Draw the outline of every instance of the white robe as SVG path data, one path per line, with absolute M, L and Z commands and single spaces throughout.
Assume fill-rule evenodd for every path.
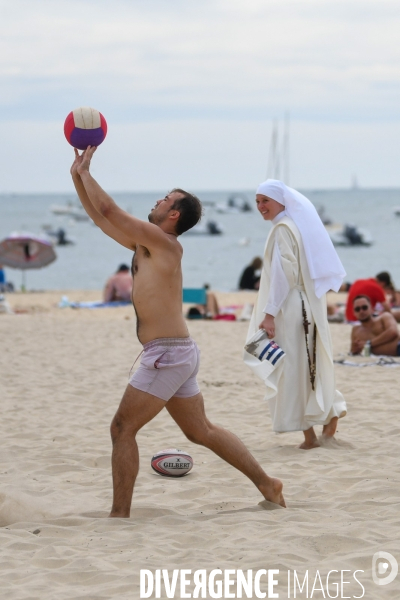
M 247 341 L 255 334 L 266 313 L 275 315 L 275 326 L 276 334 L 274 339 L 285 352 L 286 356 L 271 373 L 270 364 L 244 352 L 245 363 L 264 381 L 267 389 L 265 398 L 269 403 L 274 431 L 279 432 L 306 430 L 313 426 L 328 424 L 333 417 L 344 417 L 347 411 L 346 403 L 341 393 L 335 389 L 335 381 L 331 338 L 327 318 L 326 295 L 318 299 L 315 293 L 299 231 L 291 218 L 284 216 L 274 225 L 267 239 L 259 290 L 248 332 Z M 303 322 L 301 295 L 302 295 L 310 324 L 309 347 L 311 360 L 313 353 L 313 331 L 315 322 L 317 326 L 315 391 L 311 386 Z M 271 273 L 274 280 L 271 290 Z

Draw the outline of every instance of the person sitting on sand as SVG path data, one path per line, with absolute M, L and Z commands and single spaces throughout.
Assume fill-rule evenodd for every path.
M 353 309 L 360 323 L 353 326 L 351 336 L 351 353 L 356 355 L 361 353 L 367 341 L 371 342 L 371 352 L 376 355 L 400 356 L 400 337 L 396 321 L 392 314 L 386 312 L 374 317 L 372 303 L 368 296 L 364 295 L 358 295 L 353 302 Z
M 130 301 L 131 299 L 133 282 L 132 276 L 127 265 L 121 264 L 115 274 L 109 278 L 106 284 L 103 298 L 105 302 Z
M 358 320 L 358 316 L 353 313 L 353 303 L 355 298 L 360 295 L 366 295 L 370 300 L 373 309 L 377 309 L 380 304 L 382 310 L 390 312 L 391 309 L 390 304 L 387 299 L 382 284 L 375 278 L 370 278 L 368 279 L 360 279 L 355 281 L 351 286 L 348 294 L 346 306 L 346 317 L 347 321 L 353 322 Z
M 210 291 L 210 285 L 207 283 L 203 286 L 206 291 L 206 305 L 198 304 L 188 310 L 186 317 L 190 319 L 204 318 L 208 319 L 212 319 L 220 314 L 220 310 L 216 296 L 214 292 Z
M 11 282 L 7 282 L 5 272 L 2 264 L 0 264 L 0 293 L 9 292 L 13 292 L 14 290 L 14 286 Z
M 242 273 L 240 278 L 239 285 L 240 290 L 259 290 L 260 274 L 262 266 L 262 261 L 261 257 L 255 257 L 251 263 L 251 264 L 246 267 Z
M 397 322 L 400 322 L 400 291 L 396 290 L 396 288 L 389 273 L 387 272 L 381 272 L 376 275 L 376 280 L 383 290 L 386 296 L 391 308 L 391 312 Z
M 390 275 L 388 272 L 381 272 L 377 274 L 375 278 L 377 282 L 382 288 L 386 295 L 387 299 L 390 304 L 391 308 L 400 309 L 400 291 L 396 290 L 396 288 Z M 396 320 L 398 320 L 396 314 L 394 314 Z
M 157 201 L 149 213 L 147 222 L 123 211 L 92 177 L 89 168 L 96 147 L 89 147 L 80 155 L 75 148 L 75 160 L 71 168 L 72 179 L 82 204 L 88 214 L 104 233 L 135 253 L 132 264 L 134 282 L 132 300 L 137 318 L 137 335 L 143 347 L 140 364 L 130 379 L 111 425 L 112 451 L 113 501 L 110 517 L 129 517 L 134 486 L 139 468 L 139 455 L 136 434 L 165 408 L 190 441 L 208 448 L 249 478 L 266 500 L 285 506 L 282 490 L 282 481 L 269 477 L 244 445 L 234 434 L 210 422 L 205 414 L 204 401 L 196 379 L 200 364 L 200 352 L 195 342 L 190 336 L 182 311 L 182 262 L 183 249 L 177 238 L 195 225 L 201 219 L 202 205 L 197 197 L 177 187 Z

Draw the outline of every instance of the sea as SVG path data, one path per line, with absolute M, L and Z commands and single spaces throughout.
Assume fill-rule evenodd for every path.
M 15 231 L 37 234 L 62 228 L 73 244 L 55 247 L 57 258 L 53 263 L 41 269 L 30 270 L 25 273 L 27 290 L 101 290 L 107 279 L 121 263 L 131 264 L 132 253 L 105 235 L 90 221 L 76 221 L 66 216 L 56 216 L 51 210 L 52 205 L 64 205 L 71 202 L 77 203 L 76 194 L 0 194 L 0 241 Z M 223 232 L 219 235 L 183 234 L 180 239 L 184 249 L 183 266 L 184 287 L 200 287 L 207 283 L 217 291 L 236 291 L 241 273 L 254 257 L 262 255 L 265 243 L 271 224 L 264 221 L 255 209 L 254 190 L 226 190 L 216 191 L 196 192 L 205 205 L 203 224 L 213 220 Z M 396 286 L 400 288 L 400 216 L 395 215 L 395 208 L 400 206 L 400 189 L 333 189 L 329 190 L 301 190 L 325 216 L 330 218 L 339 230 L 344 224 L 353 225 L 367 233 L 373 243 L 368 246 L 337 246 L 337 251 L 347 272 L 346 281 L 375 276 L 379 271 L 389 271 Z M 164 196 L 165 192 L 128 192 L 111 194 L 120 207 L 145 221 L 156 200 Z M 216 211 L 216 204 L 224 205 L 232 194 L 247 198 L 254 210 L 238 213 L 220 213 Z M 21 289 L 23 280 L 21 271 L 5 267 L 7 280 L 13 282 L 16 289 Z

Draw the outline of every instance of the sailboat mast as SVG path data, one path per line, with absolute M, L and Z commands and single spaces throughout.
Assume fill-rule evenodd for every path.
M 266 175 L 267 179 L 270 178 L 279 178 L 279 176 L 277 177 L 277 169 L 279 169 L 278 144 L 278 123 L 276 119 L 274 119 L 273 124 L 271 139 L 270 147 L 268 156 L 267 171 Z
M 283 150 L 283 180 L 287 186 L 289 184 L 289 136 L 290 116 L 288 111 L 286 110 L 284 120 L 284 127 Z

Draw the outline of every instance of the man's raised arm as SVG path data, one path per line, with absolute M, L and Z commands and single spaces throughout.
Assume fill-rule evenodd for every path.
M 164 248 L 172 243 L 169 236 L 164 233 L 160 227 L 137 218 L 122 210 L 106 192 L 101 187 L 89 172 L 90 162 L 96 148 L 90 146 L 80 155 L 76 152 L 79 159 L 79 163 L 76 170 L 79 176 L 85 191 L 85 194 L 94 210 L 98 213 L 103 224 L 103 219 L 116 231 L 121 238 L 130 242 L 130 248 L 135 249 L 137 244 L 143 245 L 149 248 Z M 102 229 L 107 233 L 116 239 L 114 235 L 112 235 L 101 225 Z M 120 239 L 116 240 L 122 243 Z
M 77 193 L 82 205 L 89 216 L 98 227 L 106 234 L 117 242 L 131 250 L 135 250 L 135 245 L 129 237 L 125 235 L 117 229 L 103 216 L 95 209 L 86 191 L 80 176 L 77 170 L 82 160 L 82 157 L 75 148 L 75 160 L 71 168 L 71 175 Z

